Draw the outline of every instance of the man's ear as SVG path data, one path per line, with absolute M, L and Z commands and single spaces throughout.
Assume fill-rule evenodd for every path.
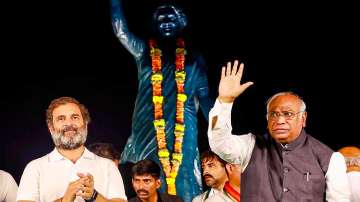
M 226 169 L 228 173 L 232 172 L 232 165 L 229 163 L 228 162 L 225 166 Z
M 50 132 L 51 134 L 54 130 L 54 128 L 52 124 L 50 123 L 47 124 L 47 125 Z
M 306 127 L 307 113 L 306 111 L 302 113 L 302 127 L 305 128 Z
M 156 182 L 156 188 L 159 189 L 161 185 L 161 180 L 160 179 L 156 179 L 155 184 Z

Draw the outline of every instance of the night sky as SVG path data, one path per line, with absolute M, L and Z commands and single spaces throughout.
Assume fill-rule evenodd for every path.
M 185 13 L 189 16 L 189 37 L 194 48 L 203 53 L 207 64 L 210 91 L 213 101 L 216 97 L 221 67 L 226 61 L 238 59 L 245 63 L 244 81 L 256 82 L 235 103 L 233 111 L 233 132 L 237 134 L 249 132 L 261 134 L 266 131 L 265 104 L 266 99 L 278 91 L 294 91 L 303 97 L 307 105 L 308 117 L 307 132 L 336 150 L 345 145 L 359 145 L 358 131 L 359 111 L 357 95 L 359 58 L 358 39 L 359 33 L 356 28 L 359 24 L 351 5 L 321 4 L 308 3 L 303 1 L 296 3 L 265 3 L 245 1 L 193 1 L 188 0 L 174 2 L 184 8 Z M 45 123 L 45 111 L 52 99 L 62 96 L 72 96 L 87 106 L 92 117 L 87 144 L 98 141 L 113 143 L 121 152 L 131 131 L 131 120 L 137 88 L 137 72 L 134 60 L 118 41 L 112 31 L 109 4 L 106 0 L 68 1 L 23 1 L 7 2 L 6 8 L 5 23 L 2 27 L 2 68 L 0 84 L 1 94 L 1 133 L 0 168 L 11 173 L 18 183 L 25 165 L 30 161 L 49 153 L 54 147 Z M 124 2 L 130 30 L 140 37 L 147 37 L 149 13 L 154 6 L 165 1 L 132 0 Z M 201 152 L 208 147 L 206 132 L 207 124 L 203 116 L 199 112 L 199 139 Z

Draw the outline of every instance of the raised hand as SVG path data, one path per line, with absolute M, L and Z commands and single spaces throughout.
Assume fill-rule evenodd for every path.
M 222 68 L 221 79 L 219 85 L 219 94 L 218 98 L 220 102 L 226 103 L 230 103 L 234 101 L 236 97 L 237 97 L 243 92 L 250 86 L 254 83 L 252 82 L 247 82 L 243 84 L 240 84 L 243 72 L 244 65 L 245 64 L 241 63 L 238 69 L 238 63 L 239 63 L 236 59 L 233 64 L 233 67 L 231 67 L 231 62 L 227 62 L 227 67 L 223 66 Z

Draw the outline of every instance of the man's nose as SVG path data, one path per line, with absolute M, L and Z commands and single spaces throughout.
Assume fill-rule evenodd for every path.
M 278 124 L 282 124 L 286 122 L 286 119 L 284 115 L 282 114 L 277 118 L 276 123 Z
M 139 185 L 138 183 L 139 189 L 143 189 L 144 187 L 144 183 L 140 182 Z
M 204 166 L 203 171 L 204 176 L 205 174 L 209 174 L 208 169 L 209 168 L 205 167 Z

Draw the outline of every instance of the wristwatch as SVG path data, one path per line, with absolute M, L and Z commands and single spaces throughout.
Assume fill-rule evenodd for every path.
M 94 189 L 93 193 L 90 199 L 84 201 L 87 202 L 95 202 L 96 199 L 98 195 L 98 192 Z

